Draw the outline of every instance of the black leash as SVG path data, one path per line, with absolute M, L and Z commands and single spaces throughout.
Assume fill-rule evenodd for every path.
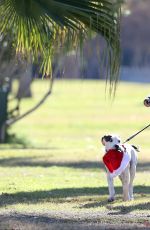
M 136 133 L 130 137 L 125 141 L 123 142 L 125 143 L 129 141 L 137 135 L 146 129 L 150 126 L 150 124 L 148 125 L 141 130 Z

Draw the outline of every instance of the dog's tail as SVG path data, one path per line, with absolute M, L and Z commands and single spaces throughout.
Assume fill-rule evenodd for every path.
M 137 152 L 140 152 L 140 150 L 139 146 L 131 145 Z

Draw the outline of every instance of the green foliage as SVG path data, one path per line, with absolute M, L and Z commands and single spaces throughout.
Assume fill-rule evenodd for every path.
M 115 1 L 105 0 L 100 1 L 90 0 L 66 0 L 62 1 L 58 0 L 30 0 L 26 1 L 22 0 L 2 0 L 0 3 L 0 18 L 3 18 L 0 22 L 0 29 L 1 33 L 5 33 L 12 28 L 14 32 L 14 44 L 18 55 L 22 55 L 26 58 L 38 59 L 39 55 L 43 58 L 43 73 L 45 74 L 51 75 L 51 63 L 54 53 L 67 48 L 67 50 L 82 46 L 83 40 L 87 38 L 89 30 L 101 34 L 107 42 L 107 60 L 105 64 L 107 63 L 108 73 L 111 82 L 117 79 L 120 60 L 119 52 L 120 52 L 119 32 L 120 16 L 120 1 L 116 0 Z

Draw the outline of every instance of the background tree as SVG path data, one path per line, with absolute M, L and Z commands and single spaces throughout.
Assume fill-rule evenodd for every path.
M 0 16 L 2 19 L 0 23 L 0 31 L 5 34 L 9 28 L 14 28 L 14 46 L 18 55 L 21 55 L 28 59 L 37 60 L 40 54 L 42 61 L 42 71 L 52 77 L 52 60 L 56 51 L 66 51 L 73 48 L 82 47 L 83 41 L 85 39 L 93 32 L 99 33 L 103 36 L 107 43 L 107 50 L 108 58 L 106 62 L 109 70 L 109 77 L 111 82 L 117 78 L 118 74 L 118 69 L 120 62 L 120 58 L 119 54 L 120 48 L 119 34 L 120 28 L 119 29 L 120 21 L 120 0 L 105 0 L 101 1 L 97 0 L 82 0 L 84 1 L 76 0 L 77 1 L 71 0 L 30 0 L 26 1 L 22 0 L 1 0 L 0 5 Z
M 52 82 L 52 63 L 55 56 L 73 49 L 76 50 L 79 48 L 82 56 L 82 49 L 84 40 L 92 36 L 97 33 L 101 34 L 106 41 L 107 47 L 104 54 L 103 63 L 107 70 L 107 77 L 110 81 L 110 93 L 114 88 L 114 93 L 119 71 L 120 59 L 120 42 L 119 38 L 120 32 L 120 0 L 114 0 L 113 1 L 107 0 L 100 1 L 90 0 L 77 1 L 71 0 L 30 0 L 26 1 L 22 0 L 0 0 L 0 18 L 2 19 L 0 22 L 0 31 L 3 36 L 7 36 L 9 31 L 11 31 L 12 39 L 12 48 L 16 51 L 16 56 L 20 61 L 20 56 L 27 62 L 38 62 L 40 56 L 41 64 L 41 68 L 40 70 L 44 76 L 49 76 Z M 51 92 L 51 88 L 52 84 L 50 84 L 50 88 L 41 101 L 33 109 L 21 116 L 13 120 L 5 121 L 7 125 L 13 124 L 15 122 L 36 109 Z
M 150 1 L 148 0 L 138 1 L 134 0 L 130 0 L 126 5 L 126 10 L 124 13 L 122 20 L 122 36 L 121 34 L 122 40 L 122 50 L 123 58 L 122 63 L 123 65 L 132 67 L 133 66 L 143 67 L 149 66 L 150 60 L 150 48 L 149 44 L 150 36 L 149 24 L 150 18 Z
M 29 64 L 27 65 L 22 61 L 18 62 L 14 57 L 15 57 L 15 50 L 13 47 L 12 31 L 9 31 L 6 36 L 3 34 L 1 34 L 0 39 L 0 118 L 0 141 L 4 141 L 5 140 L 6 132 L 6 124 L 8 120 L 14 118 L 14 116 L 18 116 L 19 114 L 19 107 L 21 99 L 27 96 L 31 96 L 30 84 L 31 80 L 31 71 L 27 73 L 28 68 Z M 19 82 L 18 94 L 12 94 L 10 98 L 9 96 L 10 92 L 11 94 L 12 85 L 13 81 L 17 79 Z M 13 104 L 13 107 L 10 105 Z M 24 80 L 21 79 L 23 78 Z

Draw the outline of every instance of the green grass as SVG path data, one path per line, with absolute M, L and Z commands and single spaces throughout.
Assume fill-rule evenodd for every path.
M 139 145 L 141 149 L 135 182 L 135 200 L 127 203 L 122 202 L 122 190 L 120 181 L 117 178 L 115 182 L 117 194 L 117 199 L 114 204 L 108 205 L 107 200 L 108 192 L 104 167 L 101 161 L 103 152 L 100 140 L 103 135 L 109 133 L 118 133 L 124 140 L 142 128 L 149 123 L 150 113 L 150 109 L 143 106 L 143 98 L 150 93 L 148 85 L 121 83 L 118 88 L 116 97 L 113 103 L 105 99 L 105 84 L 100 81 L 56 81 L 53 89 L 53 93 L 42 107 L 32 114 L 21 121 L 12 126 L 9 131 L 11 135 L 11 143 L 0 145 L 0 211 L 1 215 L 15 213 L 25 215 L 31 214 L 38 215 L 54 215 L 64 218 L 62 213 L 72 213 L 72 217 L 83 215 L 85 220 L 95 213 L 101 213 L 103 216 L 96 221 L 103 223 L 111 223 L 117 220 L 117 223 L 144 223 L 149 220 L 150 198 L 150 182 L 149 178 L 150 168 L 150 141 L 149 143 L 150 133 L 149 129 L 146 130 L 130 142 Z M 40 99 L 48 86 L 48 82 L 35 82 L 33 86 L 33 96 L 32 100 L 23 100 L 22 105 L 22 112 L 25 111 Z M 117 215 L 122 216 L 117 219 Z

